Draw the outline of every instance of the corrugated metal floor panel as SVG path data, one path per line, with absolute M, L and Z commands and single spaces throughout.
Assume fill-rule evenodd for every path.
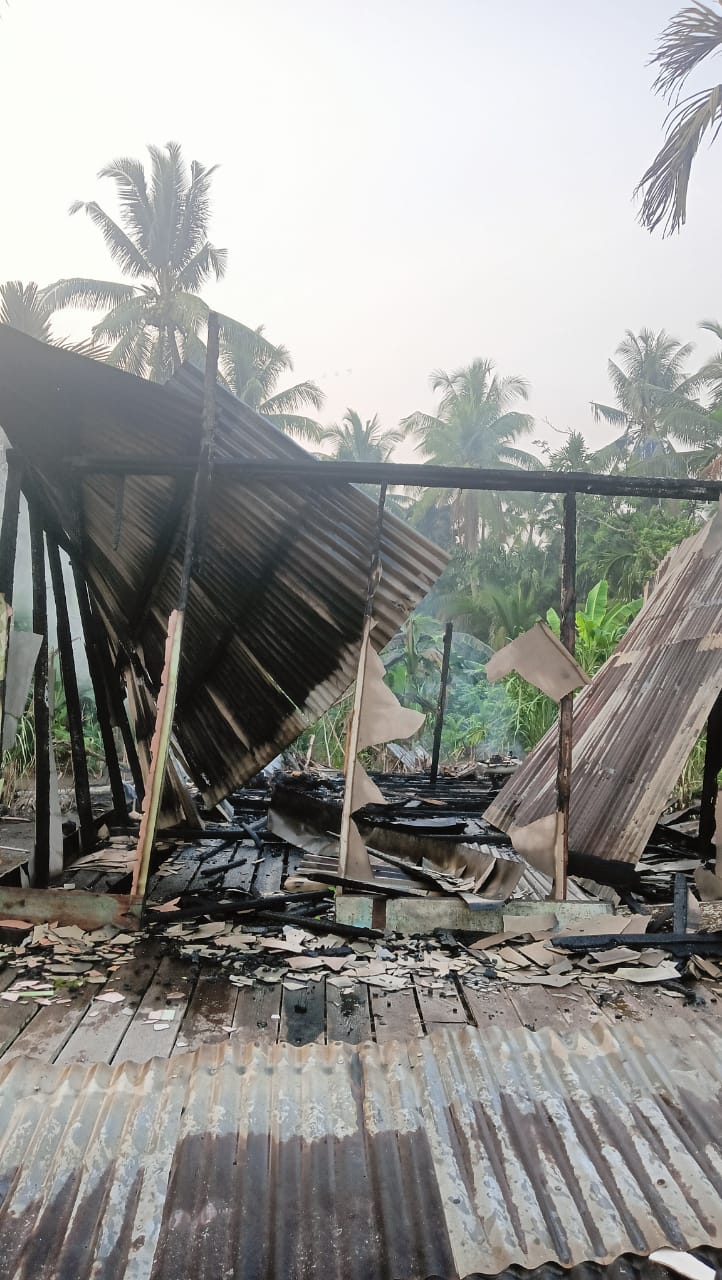
M 351 484 L 318 489 L 305 484 L 242 486 L 216 468 L 211 481 L 202 565 L 194 571 L 189 592 L 176 711 L 176 737 L 209 805 L 251 777 L 334 702 L 355 678 L 378 504 Z M 105 457 L 121 461 L 192 458 L 199 453 L 204 374 L 186 365 L 163 387 L 98 362 L 51 347 L 0 325 L 0 423 L 26 464 L 26 476 L 43 500 L 46 521 L 83 565 L 122 668 L 137 650 L 156 690 L 160 681 L 169 613 L 177 606 L 191 478 L 188 472 L 175 477 L 80 474 L 69 465 L 71 458 Z M 449 557 L 391 514 L 385 514 L 381 544 L 382 576 L 374 599 L 373 645 L 382 648 L 437 579 Z M 219 386 L 217 390 L 216 456 L 227 459 L 308 461 L 309 453 Z
M 233 1280 L 310 1280 L 319 1276 L 359 1280 L 420 1280 L 497 1274 L 508 1269 L 610 1263 L 627 1253 L 722 1244 L 722 1155 L 719 1144 L 722 1036 L 707 1027 L 696 1037 L 627 1026 L 572 1035 L 450 1028 L 407 1044 L 262 1048 L 233 1042 L 172 1059 L 139 1065 L 51 1068 L 23 1059 L 0 1065 L 3 1123 L 0 1141 L 0 1275 L 23 1280 L 174 1280 L 187 1276 Z
M 674 549 L 661 567 L 647 601 L 611 657 L 574 701 L 573 756 L 570 807 L 570 847 L 578 852 L 621 861 L 637 862 L 677 781 L 722 686 L 722 555 L 717 548 L 722 518 L 720 513 L 697 534 Z M 540 741 L 490 805 L 485 818 L 508 833 L 556 813 L 557 725 Z

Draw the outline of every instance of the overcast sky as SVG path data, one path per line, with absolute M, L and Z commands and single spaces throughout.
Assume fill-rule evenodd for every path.
M 434 367 L 453 368 L 481 355 L 530 380 L 538 434 L 553 438 L 543 419 L 560 429 L 581 428 L 594 443 L 608 438 L 608 429 L 592 425 L 588 401 L 609 398 L 605 363 L 627 328 L 658 327 L 712 349 L 695 327 L 701 318 L 722 318 L 720 234 L 722 146 L 701 156 L 693 176 L 687 227 L 671 241 L 639 229 L 630 192 L 659 144 L 665 106 L 652 95 L 648 58 L 660 29 L 683 0 L 303 0 L 65 0 L 9 0 L 0 17 L 4 185 L 0 277 L 47 282 L 75 273 L 118 278 L 98 233 L 85 217 L 66 214 L 73 198 L 95 199 L 112 209 L 114 188 L 94 177 L 103 163 L 122 154 L 141 155 L 147 142 L 181 141 L 187 157 L 218 164 L 211 237 L 230 252 L 228 274 L 207 300 L 291 347 L 298 376 L 316 378 L 328 396 L 324 420 L 338 418 L 348 405 L 391 426 L 412 409 L 433 407 L 427 377 Z M 701 82 L 720 79 L 713 63 Z

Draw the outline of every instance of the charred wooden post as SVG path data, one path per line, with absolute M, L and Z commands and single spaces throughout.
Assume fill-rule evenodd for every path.
M 87 761 L 83 729 L 83 722 L 63 572 L 58 545 L 51 537 L 47 538 L 47 551 L 56 612 L 58 646 L 67 713 L 76 800 L 80 829 L 82 851 L 88 853 L 96 844 L 96 835 L 93 817 Z
M 450 660 L 453 635 L 453 623 L 449 622 L 445 626 L 443 652 L 439 694 L 434 733 L 430 778 L 430 785 L 434 788 L 437 782 L 443 725 L 445 710 Z
M 30 532 L 32 591 L 32 623 L 34 633 L 42 637 L 34 674 L 33 706 L 35 746 L 35 841 L 32 880 L 33 887 L 47 888 L 49 880 L 50 852 L 50 731 L 48 693 L 48 643 L 44 537 L 42 521 L 36 508 L 30 505 Z
M 339 843 L 339 870 L 344 875 L 347 870 L 351 845 L 351 824 L 353 809 L 354 779 L 361 718 L 361 712 L 369 643 L 373 618 L 373 604 L 381 570 L 380 552 L 383 527 L 383 519 L 387 485 L 382 483 L 379 494 L 376 524 L 370 559 L 367 590 L 361 638 L 361 645 L 355 685 L 353 706 L 349 723 L 345 757 L 345 781 Z M 365 855 L 366 874 L 370 874 L 368 859 Z
M 108 773 L 114 812 L 120 821 L 125 822 L 127 818 L 127 806 L 112 724 L 108 694 L 98 647 L 94 620 L 85 576 L 75 564 L 73 570 L 80 615 L 89 669 L 94 692 L 97 715 Z
M 15 451 L 9 449 L 6 454 L 7 464 L 7 474 L 2 517 L 2 523 L 0 527 L 0 594 L 4 597 L 6 604 L 12 605 L 17 539 L 22 473 L 22 463 Z
M 22 464 L 17 454 L 11 449 L 6 452 L 7 472 L 2 518 L 0 529 L 0 595 L 7 606 L 12 607 L 22 473 Z M 5 716 L 5 697 L 11 618 L 8 612 L 5 623 L 5 633 L 2 639 L 4 659 L 0 673 L 0 742 L 2 742 Z
M 199 454 L 190 504 L 185 548 L 177 608 L 170 614 L 161 684 L 158 697 L 148 782 L 133 873 L 131 896 L 135 903 L 143 903 L 165 780 L 181 662 L 183 630 L 192 572 L 202 561 L 213 463 L 213 446 L 216 416 L 216 391 L 219 349 L 219 325 L 217 313 L 211 312 L 208 317 L 203 411 Z
M 569 814 L 571 783 L 573 735 L 573 693 L 568 693 L 560 701 L 557 782 L 557 811 L 558 817 L 554 856 L 555 865 L 554 884 L 554 898 L 558 901 L 565 901 L 567 893 L 567 873 L 569 849 Z M 562 560 L 560 640 L 571 654 L 575 654 L 576 621 L 576 493 L 565 493 L 563 501 L 563 545 Z
M 144 781 L 136 744 L 131 728 L 121 688 L 120 675 L 112 661 L 106 632 L 91 601 L 91 609 L 97 653 L 110 707 L 111 720 L 120 731 L 139 806 L 142 806 L 145 792 Z
M 707 724 L 706 743 L 699 824 L 699 851 L 702 857 L 711 854 L 716 830 L 716 805 L 718 793 L 718 777 L 722 764 L 722 693 L 720 693 L 710 713 Z

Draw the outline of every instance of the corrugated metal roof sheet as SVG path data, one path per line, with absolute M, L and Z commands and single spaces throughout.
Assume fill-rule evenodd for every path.
M 221 471 L 214 472 L 202 568 L 193 575 L 184 632 L 184 652 L 176 710 L 177 735 L 191 769 L 210 803 L 245 782 L 339 697 L 355 676 L 377 504 L 349 484 L 317 490 L 301 485 L 242 487 Z M 0 329 L 0 422 L 12 443 L 32 465 L 35 485 L 78 559 L 82 559 L 111 638 L 120 650 L 138 649 L 156 689 L 160 680 L 168 616 L 177 603 L 190 477 L 129 476 L 123 490 L 120 542 L 113 547 L 119 482 L 114 476 L 84 476 L 79 498 L 67 458 L 82 457 L 174 459 L 198 454 L 204 376 L 186 366 L 165 386 L 151 384 L 103 364 L 48 347 L 3 325 Z M 383 574 L 375 599 L 374 646 L 382 647 L 440 574 L 447 556 L 392 515 L 385 515 L 381 551 Z M 216 452 L 220 458 L 307 460 L 308 454 L 269 422 L 219 387 L 217 401 Z
M 659 1034 L 646 1026 L 596 1029 L 576 1035 L 451 1028 L 409 1043 L 262 1048 L 233 1042 L 172 1059 L 137 1065 L 52 1068 L 30 1060 L 0 1061 L 0 1093 L 5 1121 L 0 1138 L 0 1274 L 19 1280 L 116 1280 L 177 1280 L 182 1276 L 254 1280 L 343 1276 L 343 1280 L 453 1278 L 554 1264 L 609 1263 L 624 1253 L 722 1244 L 722 1159 L 719 1142 L 722 1036 L 701 1022 L 697 1039 L 667 1021 Z
M 609 660 L 575 699 L 569 842 L 574 851 L 633 863 L 639 858 L 703 727 L 722 685 L 722 553 L 719 548 L 720 514 L 678 547 L 661 567 L 649 598 Z M 556 808 L 557 726 L 553 727 L 524 761 L 486 811 L 486 819 L 506 832 L 554 814 Z

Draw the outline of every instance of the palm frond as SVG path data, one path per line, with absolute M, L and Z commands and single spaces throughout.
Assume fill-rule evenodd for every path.
M 182 219 L 179 227 L 173 254 L 172 265 L 181 270 L 207 239 L 207 234 L 210 215 L 210 180 L 218 166 L 206 167 L 194 160 L 190 167 L 190 183 L 185 192 Z M 223 260 L 221 274 L 225 269 L 225 260 Z
M 94 225 L 100 230 L 113 260 L 118 263 L 123 271 L 137 279 L 147 278 L 152 272 L 151 265 L 122 228 L 95 202 L 75 202 L 70 209 L 71 214 L 84 210 Z
M 699 321 L 699 328 L 710 332 L 722 342 L 722 324 L 718 321 L 710 319 Z
M 706 58 L 718 51 L 722 42 L 722 14 L 716 12 L 704 4 L 697 2 L 678 12 L 669 22 L 661 34 L 658 47 L 651 61 L 660 67 L 654 86 L 655 90 L 670 101 L 683 87 L 689 75 Z
M 140 323 L 127 331 L 109 353 L 107 357 L 107 362 L 116 367 L 138 376 L 142 377 L 146 375 L 151 343 L 148 331 Z
M 322 408 L 325 400 L 324 394 L 314 381 L 304 381 L 284 390 L 278 392 L 264 400 L 259 406 L 260 412 L 270 415 L 277 414 L 292 414 L 306 406 L 310 406 L 318 411 Z
M 266 414 L 262 406 L 258 410 L 281 430 L 300 439 L 314 443 L 321 443 L 324 435 L 323 429 L 319 423 L 312 419 L 299 414 L 278 413 Z
M 21 281 L 9 281 L 0 286 L 0 323 L 7 325 L 41 341 L 51 342 L 50 320 L 52 309 L 44 300 L 42 292 L 34 282 L 24 286 Z
M 627 415 L 623 410 L 596 402 L 592 401 L 591 406 L 592 416 L 595 422 L 599 423 L 603 421 L 616 426 L 626 426 L 628 421 Z
M 665 123 L 665 139 L 663 145 L 642 177 L 634 192 L 635 197 L 643 193 L 639 221 L 650 232 L 664 222 L 664 234 L 669 235 L 679 230 L 686 220 L 687 197 L 692 165 L 704 136 L 709 130 L 713 142 L 722 124 L 722 85 L 718 85 L 709 90 L 701 91 L 686 99 L 669 114 Z
M 119 340 L 122 336 L 139 323 L 143 324 L 143 319 L 147 304 L 143 296 L 137 295 L 113 308 L 93 327 L 93 335 L 95 339 Z
M 122 157 L 101 168 L 97 177 L 112 179 L 116 184 L 123 213 L 123 220 L 144 255 L 149 252 L 152 226 L 152 212 L 148 195 L 145 173 L 142 163 L 131 157 Z
M 196 293 L 213 274 L 218 281 L 224 275 L 227 261 L 227 249 L 216 249 L 207 241 L 189 260 L 179 272 L 177 278 L 177 283 L 180 288 Z
M 116 306 L 139 295 L 136 286 L 115 282 L 76 277 L 60 280 L 42 289 L 42 299 L 51 312 L 71 308 L 82 308 L 93 310 Z

